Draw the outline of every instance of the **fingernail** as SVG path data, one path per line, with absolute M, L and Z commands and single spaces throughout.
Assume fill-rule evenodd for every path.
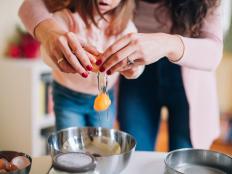
M 88 73 L 84 72 L 86 73 L 83 73 L 81 74 L 83 78 L 87 78 L 88 77 Z
M 107 75 L 111 75 L 113 73 L 109 70 L 105 73 L 107 73 Z
M 92 71 L 93 67 L 89 65 L 87 65 L 86 68 L 88 71 Z
M 96 62 L 96 66 L 97 64 L 98 66 L 102 64 L 102 60 L 97 60 Z
M 104 72 L 105 70 L 105 69 L 102 65 L 99 70 L 101 71 L 99 72 Z

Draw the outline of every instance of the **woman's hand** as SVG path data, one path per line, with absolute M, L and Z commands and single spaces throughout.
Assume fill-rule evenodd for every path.
M 55 21 L 51 20 L 46 20 L 41 23 L 36 27 L 35 32 L 36 37 L 41 43 L 53 61 L 62 72 L 69 73 L 78 73 L 86 79 L 88 75 L 87 71 L 91 71 L 93 68 L 92 63 L 96 63 L 96 58 L 100 53 L 92 46 L 80 40 L 75 34 L 71 32 L 67 32 L 63 30 L 57 25 Z
M 104 52 L 100 57 L 103 62 L 100 68 L 100 71 L 107 71 L 107 74 L 113 74 L 114 72 L 121 71 L 127 67 L 130 66 L 143 65 L 147 65 L 155 62 L 164 57 L 168 57 L 171 61 L 175 61 L 182 57 L 184 50 L 184 46 L 182 41 L 180 37 L 176 35 L 173 35 L 161 33 L 146 34 L 138 33 L 132 33 L 123 37 L 117 41 Z
M 121 75 L 123 75 L 125 78 L 130 79 L 135 79 L 137 78 L 143 73 L 145 66 L 141 66 L 141 65 L 139 66 L 134 66 L 128 69 L 120 71 Z

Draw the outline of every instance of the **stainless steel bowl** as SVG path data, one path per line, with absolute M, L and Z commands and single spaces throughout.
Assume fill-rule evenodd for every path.
M 97 162 L 96 171 L 101 174 L 119 174 L 127 165 L 129 161 L 131 156 L 135 149 L 136 143 L 135 139 L 130 135 L 121 131 L 116 130 L 112 129 L 100 128 L 93 128 L 89 127 L 85 128 L 77 128 L 73 127 L 56 132 L 49 136 L 48 140 L 48 144 L 52 158 L 61 153 L 70 152 L 86 152 L 91 154 L 96 157 Z
M 166 171 L 167 174 L 232 174 L 232 159 L 231 157 L 221 153 L 207 150 L 195 149 L 182 149 L 174 151 L 173 151 L 168 154 L 165 159 Z
M 6 173 L 9 174 L 29 174 L 31 167 L 32 162 L 32 158 L 28 155 L 24 153 L 13 151 L 0 151 L 0 158 L 3 158 L 10 162 L 13 158 L 20 156 L 24 156 L 25 157 L 30 161 L 30 165 L 26 166 L 25 168 L 19 169 L 15 171 L 9 172 Z

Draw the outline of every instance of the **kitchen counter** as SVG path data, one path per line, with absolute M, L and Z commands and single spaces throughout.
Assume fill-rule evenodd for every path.
M 164 170 L 165 164 L 164 166 L 165 153 L 151 152 L 135 152 L 132 157 L 127 168 L 120 174 L 164 174 Z M 32 168 L 31 170 L 31 174 L 47 174 L 48 171 L 51 165 L 51 159 L 49 156 L 45 156 L 43 157 L 33 158 Z

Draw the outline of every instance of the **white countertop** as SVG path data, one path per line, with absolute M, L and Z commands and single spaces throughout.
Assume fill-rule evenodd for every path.
M 164 174 L 164 163 L 165 153 L 151 152 L 135 152 L 132 157 L 127 168 L 120 174 Z M 51 165 L 51 158 L 48 156 L 43 157 L 33 158 L 32 168 L 31 170 L 31 174 L 46 174 L 48 171 Z
M 127 168 L 120 174 L 164 174 L 164 170 L 165 164 L 164 166 L 165 153 L 151 152 L 135 152 L 132 157 Z

